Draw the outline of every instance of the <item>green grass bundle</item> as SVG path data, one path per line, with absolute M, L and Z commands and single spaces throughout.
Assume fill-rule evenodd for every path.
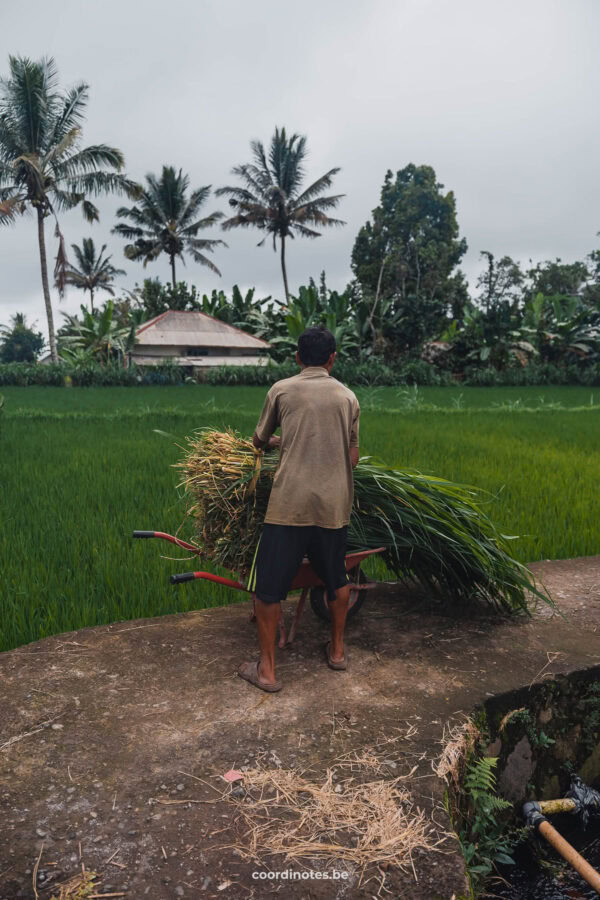
M 348 536 L 348 550 L 385 547 L 383 558 L 388 568 L 398 577 L 413 577 L 430 588 L 437 595 L 458 602 L 480 600 L 503 612 L 526 611 L 531 596 L 553 603 L 547 594 L 536 586 L 533 574 L 507 552 L 509 537 L 501 534 L 477 504 L 482 492 L 472 486 L 460 485 L 413 470 L 393 470 L 373 463 L 370 458 L 362 458 L 354 471 L 354 502 Z M 213 562 L 242 575 L 249 571 L 262 527 L 278 458 L 277 451 L 260 452 L 233 431 L 220 432 L 204 429 L 187 439 L 186 455 L 177 465 L 185 474 L 182 483 L 189 500 L 188 514 L 194 519 L 196 538 L 205 556 Z

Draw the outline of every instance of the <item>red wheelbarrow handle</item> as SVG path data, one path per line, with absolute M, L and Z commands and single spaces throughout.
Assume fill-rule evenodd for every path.
M 171 584 L 177 584 L 198 579 L 207 580 L 239 590 L 247 591 L 247 587 L 240 582 L 207 572 L 198 571 L 171 575 L 170 580 Z
M 201 550 L 197 547 L 169 534 L 157 531 L 144 531 L 137 530 L 133 532 L 133 538 L 157 538 L 169 541 L 185 549 L 194 552 L 197 556 Z
M 234 589 L 248 591 L 247 587 L 242 582 L 216 575 L 209 572 L 198 571 L 172 575 L 169 580 L 173 584 L 178 584 L 197 579 L 208 580 Z M 304 561 L 295 577 L 291 586 L 290 590 L 323 586 L 323 583 L 307 561 Z M 133 532 L 133 538 L 159 538 L 170 542 L 197 555 L 201 552 L 199 548 L 167 533 L 155 531 L 137 531 Z M 346 555 L 345 561 L 347 570 L 351 570 L 357 566 L 369 556 L 383 552 L 385 548 L 381 547 L 373 549 L 360 551 L 354 551 Z

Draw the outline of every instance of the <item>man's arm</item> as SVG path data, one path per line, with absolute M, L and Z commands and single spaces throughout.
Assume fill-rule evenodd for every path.
M 350 437 L 350 460 L 352 468 L 355 468 L 359 460 L 359 426 L 360 408 L 358 402 L 354 396 L 354 408 L 352 425 Z
M 273 388 L 268 392 L 261 415 L 252 439 L 254 447 L 258 449 L 279 447 L 280 442 L 280 438 L 272 434 L 279 425 L 278 417 L 276 397 L 273 396 Z

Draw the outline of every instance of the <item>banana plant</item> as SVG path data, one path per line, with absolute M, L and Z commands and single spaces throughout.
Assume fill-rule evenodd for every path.
M 589 360 L 597 359 L 600 354 L 600 316 L 583 304 L 579 297 L 558 295 L 547 297 L 538 292 L 525 306 L 523 330 L 527 332 L 536 344 L 542 357 L 548 361 L 559 362 L 574 357 Z
M 66 315 L 67 324 L 61 331 L 61 342 L 63 351 L 88 350 L 101 365 L 108 363 L 112 358 L 123 358 L 127 350 L 127 345 L 131 335 L 131 327 L 119 325 L 113 318 L 114 304 L 110 299 L 99 314 L 92 314 L 85 306 L 81 305 L 82 318 Z

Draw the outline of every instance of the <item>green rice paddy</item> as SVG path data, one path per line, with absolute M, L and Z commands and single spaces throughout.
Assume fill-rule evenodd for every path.
M 8 649 L 48 635 L 99 624 L 224 604 L 245 597 L 201 581 L 173 588 L 168 581 L 169 574 L 199 567 L 173 546 L 159 541 L 132 541 L 133 529 L 178 531 L 185 508 L 176 491 L 177 472 L 169 466 L 179 458 L 181 438 L 202 426 L 233 426 L 246 435 L 253 431 L 266 389 L 185 385 L 181 387 L 101 388 L 2 388 L 6 404 L 0 422 L 0 649 Z M 362 405 L 361 451 L 397 468 L 407 466 L 488 490 L 486 510 L 506 534 L 522 536 L 512 543 L 514 555 L 523 562 L 600 553 L 600 391 L 578 387 L 535 387 L 531 388 L 381 388 L 356 390 Z

